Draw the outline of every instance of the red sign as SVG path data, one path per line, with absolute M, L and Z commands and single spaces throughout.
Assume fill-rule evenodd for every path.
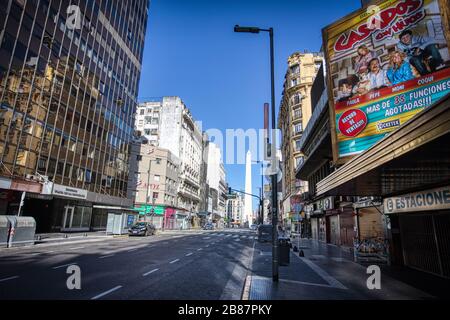
M 334 46 L 335 52 L 344 52 L 350 49 L 354 49 L 359 44 L 375 33 L 375 37 L 376 41 L 381 41 L 387 37 L 391 37 L 393 33 L 398 33 L 403 30 L 423 19 L 425 15 L 424 11 L 416 12 L 422 7 L 424 1 L 420 0 L 405 0 L 392 7 L 389 7 L 379 12 L 374 16 L 370 18 L 367 22 L 360 25 L 354 30 L 350 30 L 348 34 L 343 34 L 339 36 Z
M 355 137 L 363 131 L 366 126 L 368 121 L 366 114 L 362 111 L 358 109 L 348 110 L 342 114 L 338 121 L 338 125 L 340 132 L 344 135 L 348 137 Z

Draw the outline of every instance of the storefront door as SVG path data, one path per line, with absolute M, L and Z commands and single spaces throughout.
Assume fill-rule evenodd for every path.
M 63 229 L 70 229 L 72 225 L 74 210 L 75 208 L 70 206 L 66 206 L 65 208 L 65 212 L 63 218 Z

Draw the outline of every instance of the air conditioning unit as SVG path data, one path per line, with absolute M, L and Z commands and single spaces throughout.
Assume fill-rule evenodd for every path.
M 26 180 L 33 181 L 38 181 L 38 182 L 40 181 L 40 177 L 36 175 L 28 174 L 26 176 Z

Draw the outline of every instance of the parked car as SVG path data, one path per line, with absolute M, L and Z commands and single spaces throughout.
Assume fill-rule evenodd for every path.
M 261 242 L 272 242 L 272 225 L 259 225 L 257 231 L 258 229 L 258 241 Z
M 144 236 L 154 235 L 156 232 L 156 228 L 153 224 L 146 222 L 138 222 L 130 228 L 129 229 L 129 235 Z
M 214 230 L 214 227 L 212 223 L 206 223 L 203 228 L 203 230 Z

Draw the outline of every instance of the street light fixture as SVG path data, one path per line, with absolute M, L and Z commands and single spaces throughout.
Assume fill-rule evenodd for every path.
M 277 171 L 271 174 L 272 192 L 272 225 L 273 229 L 272 234 L 272 273 L 273 281 L 278 281 L 279 277 L 278 266 L 278 236 L 277 227 L 278 219 L 277 178 Z M 270 56 L 271 78 L 271 100 L 272 144 L 273 150 L 275 145 L 275 132 L 276 128 L 275 107 L 275 100 L 274 69 L 274 57 L 273 34 L 273 28 L 265 29 L 261 29 L 257 27 L 242 27 L 236 24 L 233 31 L 243 33 L 251 33 L 268 32 L 270 39 Z M 272 152 L 270 156 L 276 158 L 276 152 Z

